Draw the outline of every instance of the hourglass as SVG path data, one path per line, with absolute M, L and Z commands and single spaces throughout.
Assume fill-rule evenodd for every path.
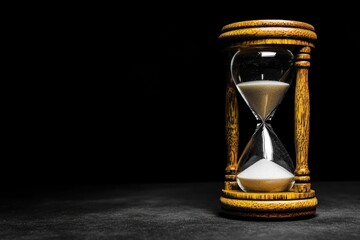
M 271 121 L 276 110 L 290 86 L 291 82 L 290 75 L 294 58 L 292 52 L 286 49 L 264 46 L 257 46 L 250 48 L 240 48 L 234 55 L 232 59 L 230 68 L 231 72 L 231 77 L 236 87 L 257 120 L 257 126 L 255 131 L 243 152 L 238 162 L 236 179 L 239 186 L 244 192 L 276 192 L 287 191 L 292 188 L 294 181 L 294 168 L 292 160 L 285 148 L 271 127 Z
M 310 172 L 308 168 L 309 129 L 310 117 L 310 102 L 308 84 L 308 71 L 310 64 L 310 53 L 317 38 L 313 26 L 305 22 L 273 19 L 253 20 L 232 23 L 224 26 L 219 38 L 224 45 L 228 72 L 226 98 L 226 136 L 228 153 L 224 187 L 220 201 L 223 212 L 227 214 L 244 217 L 269 218 L 282 218 L 314 216 L 318 202 L 310 183 Z M 286 95 L 295 83 L 294 100 L 294 121 L 295 159 L 292 158 L 277 135 L 272 126 L 272 120 Z M 239 100 L 243 100 L 253 115 L 256 123 L 254 132 L 243 149 L 239 150 Z

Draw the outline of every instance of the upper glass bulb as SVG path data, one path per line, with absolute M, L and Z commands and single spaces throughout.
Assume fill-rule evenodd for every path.
M 243 82 L 259 80 L 267 80 L 285 82 L 290 84 L 292 79 L 290 75 L 293 64 L 294 56 L 290 50 L 274 46 L 254 46 L 256 47 L 243 48 L 239 49 L 235 54 L 232 59 L 231 64 L 231 71 L 232 77 L 236 84 Z
M 232 78 L 237 88 L 257 119 L 264 121 L 271 118 L 273 114 L 289 87 L 292 79 L 291 75 L 294 57 L 291 51 L 286 49 L 272 46 L 257 46 L 249 48 L 240 48 L 234 55 L 231 62 L 231 72 Z

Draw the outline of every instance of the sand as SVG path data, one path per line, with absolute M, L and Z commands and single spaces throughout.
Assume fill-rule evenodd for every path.
M 268 115 L 276 108 L 281 101 L 284 95 L 287 91 L 290 85 L 290 84 L 284 82 L 265 80 L 259 80 L 255 81 L 243 82 L 236 85 L 238 89 L 252 110 L 254 110 L 264 121 Z
M 237 182 L 242 190 L 249 192 L 278 192 L 287 191 L 293 186 L 294 182 L 294 174 L 288 171 L 284 168 L 272 161 L 267 159 L 261 159 L 237 175 Z

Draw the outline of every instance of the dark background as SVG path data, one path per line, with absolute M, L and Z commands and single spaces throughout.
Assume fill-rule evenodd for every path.
M 355 166 L 358 159 L 357 94 L 358 45 L 355 7 L 348 4 L 330 4 L 316 9 L 308 2 L 290 4 L 234 2 L 222 2 L 195 7 L 191 4 L 173 2 L 159 5 L 138 3 L 122 5 L 41 6 L 19 20 L 14 19 L 9 49 L 11 53 L 6 64 L 10 88 L 4 90 L 8 97 L 3 100 L 3 149 L 0 181 L 2 186 L 101 184 L 164 182 L 223 181 L 226 158 L 224 131 L 225 64 L 218 39 L 222 26 L 236 21 L 271 18 L 304 21 L 314 25 L 318 38 L 312 56 L 309 77 L 311 115 L 309 165 L 312 180 L 359 180 L 359 175 Z M 287 103 L 281 105 L 273 120 L 273 126 L 280 139 L 293 156 L 293 129 L 292 100 L 287 96 Z M 243 113 L 242 141 L 246 141 L 254 129 L 253 117 L 245 109 Z

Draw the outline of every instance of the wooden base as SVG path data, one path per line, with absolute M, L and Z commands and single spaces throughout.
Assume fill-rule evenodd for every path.
M 308 217 L 314 215 L 316 211 L 316 207 L 318 203 L 314 190 L 304 193 L 293 192 L 265 193 L 255 193 L 243 192 L 235 190 L 224 190 L 220 200 L 222 210 L 226 215 L 242 217 L 274 219 L 283 218 L 289 218 Z

